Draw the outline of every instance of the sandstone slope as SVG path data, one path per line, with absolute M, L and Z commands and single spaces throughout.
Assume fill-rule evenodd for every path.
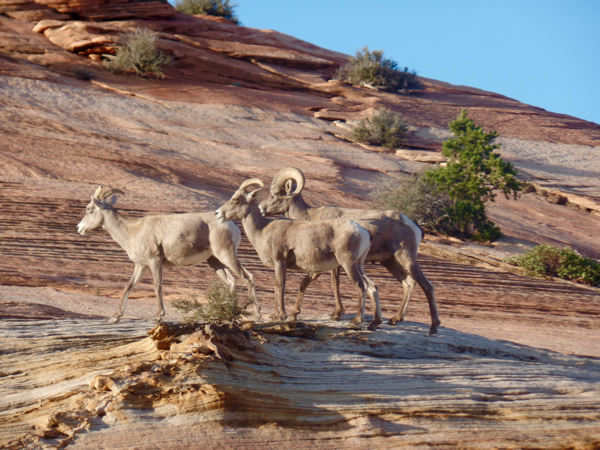
M 399 327 L 383 326 L 376 333 L 349 330 L 343 325 L 313 323 L 292 325 L 256 326 L 248 331 L 209 326 L 202 328 L 160 325 L 145 336 L 139 322 L 113 326 L 107 334 L 105 322 L 71 316 L 35 321 L 38 333 L 31 333 L 31 321 L 15 319 L 2 332 L 20 331 L 18 338 L 1 342 L 9 352 L 0 368 L 9 382 L 0 387 L 3 423 L 0 438 L 20 434 L 20 438 L 7 443 L 12 448 L 163 448 L 272 448 L 276 441 L 278 448 L 396 448 L 407 445 L 417 448 L 441 448 L 458 443 L 466 449 L 521 448 L 592 448 L 600 437 L 597 420 L 599 361 L 551 352 L 446 329 L 435 340 L 426 336 L 425 327 L 411 323 Z M 40 395 L 48 400 L 39 404 Z

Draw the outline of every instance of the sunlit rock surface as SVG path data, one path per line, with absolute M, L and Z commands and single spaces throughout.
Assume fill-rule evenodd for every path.
M 2 323 L 2 405 L 0 437 L 8 448 L 56 446 L 74 448 L 217 448 L 230 445 L 261 449 L 268 442 L 277 441 L 282 448 L 334 448 L 396 448 L 401 445 L 441 446 L 460 441 L 462 448 L 586 448 L 599 440 L 598 411 L 600 364 L 597 360 L 560 354 L 447 329 L 434 338 L 427 335 L 425 326 L 410 322 L 399 327 L 383 326 L 376 332 L 348 330 L 344 325 L 311 321 L 307 324 L 246 326 L 247 331 L 222 327 L 172 327 L 165 324 L 151 330 L 138 321 L 107 328 L 105 323 L 89 319 L 65 318 L 36 321 L 15 320 Z M 18 433 L 19 439 L 5 442 Z

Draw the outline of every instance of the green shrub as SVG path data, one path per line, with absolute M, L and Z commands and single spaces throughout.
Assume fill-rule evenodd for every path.
M 406 175 L 405 177 L 385 185 L 377 194 L 381 209 L 400 211 L 423 228 L 429 231 L 445 235 L 454 235 L 456 231 L 447 211 L 454 203 L 447 194 L 441 191 L 421 174 Z
M 196 323 L 201 322 L 205 323 L 220 324 L 227 322 L 231 323 L 239 320 L 242 316 L 247 315 L 246 309 L 246 305 L 240 305 L 239 300 L 241 295 L 241 291 L 236 289 L 230 290 L 228 286 L 222 283 L 213 283 L 206 294 L 207 304 L 203 305 L 197 301 L 197 294 L 193 293 L 186 298 L 180 298 L 173 301 L 172 306 L 188 316 L 184 318 L 184 323 Z
M 177 11 L 182 13 L 194 15 L 209 15 L 214 16 L 223 17 L 240 26 L 240 22 L 235 13 L 234 10 L 238 5 L 227 0 L 178 0 L 175 6 Z
M 549 245 L 539 245 L 517 257 L 504 259 L 507 263 L 523 267 L 528 275 L 537 277 L 548 276 L 561 278 L 584 284 L 596 286 L 600 285 L 600 263 L 594 259 L 580 255 L 570 247 L 566 247 L 562 249 Z
M 401 70 L 397 69 L 398 65 L 395 61 L 385 58 L 383 50 L 375 50 L 371 52 L 366 45 L 362 50 L 357 51 L 355 57 L 350 57 L 347 63 L 339 68 L 334 75 L 334 79 L 345 81 L 357 86 L 366 84 L 390 91 L 397 91 L 403 93 L 407 93 L 414 90 L 423 88 L 416 75 L 416 71 L 409 71 L 408 66 Z
M 474 222 L 473 227 L 474 228 L 471 232 L 471 238 L 473 241 L 488 242 L 492 242 L 500 238 L 503 234 L 500 227 L 498 226 L 492 221 L 487 218 L 486 214 L 483 221 L 479 222 Z
M 405 141 L 404 136 L 409 127 L 403 121 L 401 115 L 386 108 L 380 108 L 374 112 L 373 117 L 360 120 L 357 126 L 353 130 L 352 135 L 354 142 L 366 143 L 372 145 L 378 145 L 390 148 L 400 147 Z
M 508 198 L 512 194 L 516 200 L 521 189 L 521 183 L 516 179 L 517 171 L 512 164 L 503 160 L 494 150 L 500 148 L 500 144 L 492 144 L 499 134 L 495 131 L 485 133 L 481 126 L 476 126 L 472 120 L 468 118 L 466 110 L 462 110 L 458 118 L 448 125 L 455 136 L 444 142 L 442 154 L 449 159 L 446 166 L 437 168 L 426 173 L 426 177 L 443 191 L 447 193 L 455 202 L 447 212 L 460 231 L 460 237 L 486 241 L 493 241 L 502 235 L 500 229 L 487 217 L 485 203 L 494 200 L 496 195 L 494 191 L 499 190 Z
M 136 28 L 134 32 L 126 34 L 123 39 L 123 45 L 117 47 L 116 55 L 114 59 L 104 62 L 104 66 L 113 72 L 118 73 L 124 73 L 132 71 L 137 75 L 143 77 L 155 76 L 157 78 L 163 78 L 164 76 L 162 69 L 171 63 L 171 58 L 159 50 L 156 45 L 157 35 L 156 33 L 146 28 Z
M 399 180 L 389 183 L 375 193 L 382 208 L 400 211 L 417 223 L 426 230 L 437 234 L 456 237 L 478 241 L 492 241 L 501 236 L 501 230 L 486 218 L 485 212 L 479 216 L 485 219 L 481 222 L 473 222 L 465 226 L 462 220 L 457 220 L 456 215 L 467 214 L 466 210 L 470 205 L 464 202 L 460 203 L 454 199 L 431 178 L 431 171 L 424 171 L 419 174 L 405 176 Z

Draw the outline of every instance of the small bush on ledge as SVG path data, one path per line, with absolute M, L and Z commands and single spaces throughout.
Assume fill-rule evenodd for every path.
M 146 28 L 136 28 L 134 32 L 126 34 L 123 39 L 123 45 L 117 47 L 116 55 L 112 60 L 104 62 L 104 67 L 115 73 L 126 73 L 130 71 L 141 77 L 148 77 L 165 78 L 162 69 L 171 63 L 171 58 L 159 50 L 156 45 L 157 35 L 156 33 Z
M 239 299 L 241 294 L 240 290 L 230 290 L 228 286 L 222 283 L 213 283 L 206 294 L 207 304 L 203 305 L 197 301 L 197 294 L 193 293 L 186 298 L 180 298 L 173 301 L 172 306 L 183 313 L 187 315 L 184 319 L 184 323 L 209 323 L 213 324 L 234 323 L 247 314 L 246 309 L 246 305 L 240 305 Z
M 570 247 L 566 247 L 562 249 L 549 245 L 539 245 L 519 256 L 505 259 L 504 262 L 524 268 L 526 272 L 529 276 L 540 277 L 547 276 L 565 279 L 584 284 L 595 286 L 600 285 L 600 263 L 594 259 L 580 255 Z
M 356 86 L 362 85 L 366 85 L 386 90 L 403 93 L 408 93 L 413 90 L 422 89 L 423 86 L 417 77 L 415 71 L 409 71 L 408 66 L 402 70 L 398 70 L 398 65 L 395 61 L 385 58 L 383 50 L 378 50 L 370 51 L 366 45 L 362 50 L 357 51 L 355 56 L 349 58 L 348 62 L 343 66 L 338 69 L 334 75 L 334 79 L 348 82 Z
M 379 146 L 383 146 L 391 149 L 399 147 L 405 142 L 405 134 L 408 130 L 408 126 L 404 123 L 400 114 L 394 112 L 386 108 L 380 108 L 374 112 L 373 117 L 360 120 L 358 124 L 353 130 L 352 137 L 355 142 Z
M 400 179 L 387 184 L 376 193 L 381 209 L 400 211 L 427 231 L 438 234 L 451 236 L 456 234 L 457 230 L 447 212 L 453 205 L 453 201 L 445 192 L 441 192 L 435 184 L 428 180 L 421 173 L 404 176 Z
M 227 0 L 178 0 L 175 6 L 176 10 L 179 12 L 192 15 L 208 15 L 212 16 L 223 17 L 229 20 L 235 24 L 240 26 L 240 22 L 235 13 L 234 10 L 238 5 Z

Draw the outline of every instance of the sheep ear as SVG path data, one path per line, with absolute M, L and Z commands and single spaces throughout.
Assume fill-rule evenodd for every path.
M 92 200 L 97 207 L 101 209 L 103 209 L 103 203 L 102 201 L 97 199 L 93 197 L 92 196 Z
M 285 184 L 285 189 L 286 195 L 290 195 L 293 191 L 293 184 L 294 180 L 290 179 L 288 179 Z
M 254 199 L 254 198 L 258 193 L 261 189 L 262 188 L 259 188 L 247 194 L 246 193 L 246 197 L 249 202 Z
M 111 199 L 110 198 L 110 203 L 114 206 L 116 204 L 117 200 L 117 195 L 113 195 Z

